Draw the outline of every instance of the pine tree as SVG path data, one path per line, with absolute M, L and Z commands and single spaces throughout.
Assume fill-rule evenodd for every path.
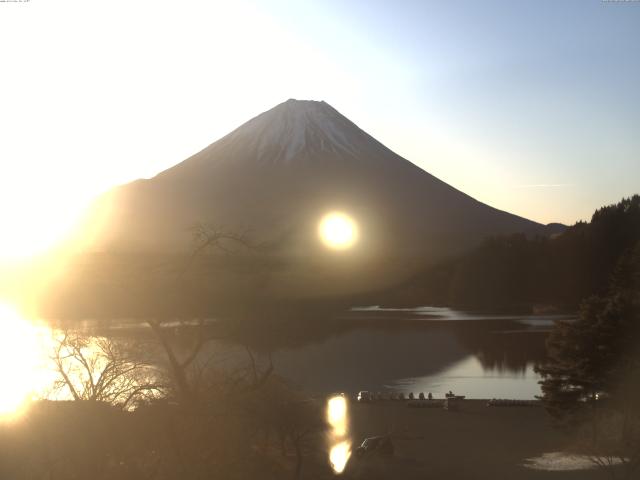
M 613 462 L 601 460 L 614 458 L 624 464 L 629 479 L 640 469 L 640 241 L 635 247 L 624 254 L 618 263 L 606 295 L 590 297 L 582 303 L 578 320 L 557 323 L 548 340 L 548 362 L 536 369 L 541 376 L 542 401 L 559 426 L 583 433 L 582 445 L 595 461 L 603 466 L 611 466 Z

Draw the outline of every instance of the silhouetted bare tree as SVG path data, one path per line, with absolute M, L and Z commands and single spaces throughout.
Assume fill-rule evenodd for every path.
M 126 410 L 131 408 L 134 403 L 142 400 L 156 398 L 164 392 L 165 386 L 160 382 L 157 370 L 149 363 L 144 361 L 139 348 L 131 342 L 118 343 L 106 337 L 90 337 L 68 329 L 56 338 L 52 359 L 59 376 L 54 383 L 52 390 L 56 393 L 66 390 L 74 400 L 81 400 L 107 403 L 118 406 Z

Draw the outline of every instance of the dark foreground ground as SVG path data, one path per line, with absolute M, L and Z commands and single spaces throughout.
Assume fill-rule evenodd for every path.
M 525 468 L 522 464 L 527 458 L 536 457 L 544 453 L 564 450 L 570 446 L 570 440 L 551 427 L 548 415 L 542 407 L 486 407 L 486 402 L 479 400 L 464 400 L 459 411 L 451 412 L 438 408 L 415 409 L 407 407 L 405 402 L 381 402 L 370 404 L 350 404 L 352 443 L 358 444 L 366 437 L 384 434 L 390 431 L 395 447 L 395 455 L 391 458 L 352 459 L 342 477 L 346 479 L 485 479 L 555 479 L 562 480 L 607 478 L 607 473 L 599 470 L 564 471 L 560 472 L 538 471 Z
M 404 401 L 386 401 L 369 404 L 350 403 L 350 434 L 354 448 L 366 437 L 390 433 L 396 453 L 390 458 L 358 458 L 352 456 L 345 472 L 337 478 L 329 469 L 324 431 L 318 430 L 304 444 L 304 458 L 299 476 L 295 475 L 296 450 L 290 442 L 282 451 L 274 433 L 269 444 L 263 442 L 264 435 L 243 436 L 243 421 L 251 418 L 247 409 L 213 417 L 191 416 L 161 405 L 127 413 L 105 404 L 82 402 L 46 402 L 35 406 L 21 419 L 0 428 L 0 480 L 46 479 L 53 480 L 198 480 L 210 478 L 236 480 L 268 479 L 273 480 L 437 479 L 548 480 L 609 479 L 606 472 L 593 470 L 555 472 L 531 470 L 522 466 L 526 459 L 553 452 L 570 450 L 571 440 L 552 428 L 547 414 L 542 407 L 487 407 L 484 400 L 464 400 L 459 411 L 450 412 L 439 408 L 409 408 Z M 292 421 L 295 412 L 288 408 L 282 418 Z

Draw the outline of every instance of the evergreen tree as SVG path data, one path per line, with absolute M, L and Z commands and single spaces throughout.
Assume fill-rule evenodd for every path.
M 583 445 L 598 464 L 604 456 L 616 458 L 627 466 L 624 471 L 629 475 L 635 474 L 640 464 L 640 243 L 622 255 L 605 295 L 591 297 L 582 303 L 578 320 L 559 322 L 548 339 L 548 362 L 536 369 L 541 375 L 542 400 L 550 413 L 560 426 L 577 431 L 591 433 L 583 437 Z M 602 465 L 610 466 L 611 462 L 602 461 Z
M 571 310 L 577 309 L 581 301 L 593 295 L 606 297 L 610 279 L 622 256 L 640 241 L 640 195 L 634 195 L 615 204 L 600 208 L 594 213 L 590 222 L 579 222 L 554 237 L 529 237 L 519 234 L 490 237 L 473 250 L 429 269 L 413 278 L 399 288 L 405 300 L 409 289 L 413 294 L 413 298 L 404 302 L 420 304 L 434 302 L 462 307 L 495 309 L 524 307 L 536 304 L 552 305 Z

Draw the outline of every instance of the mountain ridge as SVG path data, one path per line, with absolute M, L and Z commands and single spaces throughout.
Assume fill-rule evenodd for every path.
M 251 119 L 194 155 L 151 178 L 123 185 L 108 193 L 102 200 L 110 204 L 108 222 L 92 246 L 92 251 L 131 253 L 186 253 L 193 247 L 192 226 L 199 223 L 220 226 L 230 231 L 250 231 L 254 242 L 270 246 L 269 255 L 288 259 L 287 285 L 304 285 L 305 281 L 292 280 L 295 270 L 313 278 L 315 269 L 343 276 L 343 282 L 335 282 L 337 287 L 361 291 L 369 288 L 373 277 L 390 282 L 409 276 L 417 269 L 457 254 L 475 245 L 488 235 L 515 233 L 545 234 L 545 226 L 486 205 L 440 180 L 383 145 L 327 103 L 291 99 Z M 317 224 L 325 213 L 336 210 L 343 211 L 356 220 L 360 231 L 360 242 L 348 252 L 338 255 L 327 250 L 317 236 Z

